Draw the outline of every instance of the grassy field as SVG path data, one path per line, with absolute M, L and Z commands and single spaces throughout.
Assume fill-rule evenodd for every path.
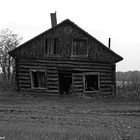
M 11 140 L 140 140 L 140 103 L 136 102 L 131 102 L 127 103 L 114 101 L 98 101 L 95 99 L 86 98 L 78 97 L 40 97 L 36 98 L 30 97 L 5 97 L 1 96 L 0 99 L 0 139 Z

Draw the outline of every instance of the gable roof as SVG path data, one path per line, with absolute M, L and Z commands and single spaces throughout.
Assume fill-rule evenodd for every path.
M 69 23 L 70 24 L 79 30 L 84 33 L 91 38 L 100 44 L 101 46 L 102 47 L 108 51 L 114 56 L 118 58 L 118 61 L 115 62 L 118 62 L 122 60 L 124 59 L 119 55 L 115 53 L 115 52 L 111 50 L 106 46 L 102 43 L 87 32 L 81 28 L 73 22 L 71 20 L 67 19 L 65 20 L 53 27 L 38 35 L 24 43 L 20 45 L 16 48 L 10 51 L 9 50 L 9 55 L 13 56 L 16 51 L 23 48 L 24 46 L 34 40 L 43 35 L 48 33 L 49 31 L 53 30 L 58 27 L 66 23 Z

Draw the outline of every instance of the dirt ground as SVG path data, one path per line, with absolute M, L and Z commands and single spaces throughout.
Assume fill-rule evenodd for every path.
M 78 97 L 40 97 L 36 98 L 30 97 L 0 97 L 0 137 L 4 137 L 8 136 L 11 131 L 25 130 L 29 131 L 32 130 L 36 132 L 41 132 L 54 133 L 52 132 L 60 133 L 81 134 L 92 135 L 96 134 L 100 135 L 107 135 L 111 137 L 118 137 L 122 135 L 132 135 L 138 140 L 140 139 L 140 103 L 136 102 L 128 102 L 130 103 L 125 102 L 101 101 L 97 101 L 94 99 Z

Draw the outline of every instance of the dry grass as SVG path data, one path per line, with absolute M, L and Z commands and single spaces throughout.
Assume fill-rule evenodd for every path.
M 3 138 L 4 136 L 6 140 L 39 140 L 99 140 L 103 139 L 106 140 L 110 140 L 110 136 L 108 136 L 107 134 L 85 133 L 84 131 L 79 132 L 75 130 L 70 130 L 72 129 L 68 130 L 70 131 L 62 129 L 64 130 L 62 130 L 54 128 L 42 128 L 40 127 L 37 129 L 31 126 L 23 128 L 24 127 L 19 125 L 15 126 L 15 125 L 10 128 L 9 127 L 5 129 L 0 129 L 0 134 Z
M 96 101 L 95 99 L 85 99 L 77 97 L 45 97 L 41 98 L 25 97 L 0 97 L 0 137 L 5 137 L 6 140 L 67 140 L 127 140 L 140 140 L 140 107 L 139 103 L 124 103 Z

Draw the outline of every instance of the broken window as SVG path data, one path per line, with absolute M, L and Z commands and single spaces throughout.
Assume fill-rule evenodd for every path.
M 45 72 L 39 71 L 31 71 L 31 75 L 32 79 L 31 77 L 32 83 L 32 87 L 35 88 L 46 88 L 46 79 Z
M 99 91 L 99 75 L 97 74 L 86 74 L 84 75 L 85 81 L 85 91 Z
M 82 55 L 87 55 L 87 49 L 86 40 L 84 39 L 73 39 L 73 45 L 72 54 L 76 56 L 82 56 L 80 55 L 84 56 Z
M 59 42 L 58 38 L 46 38 L 45 43 L 45 53 L 50 55 L 55 54 L 59 54 Z

